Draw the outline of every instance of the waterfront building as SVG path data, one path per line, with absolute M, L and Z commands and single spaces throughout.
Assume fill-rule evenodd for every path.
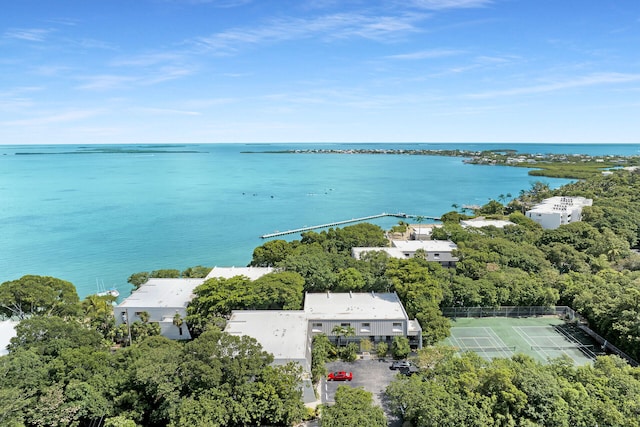
M 260 343 L 264 350 L 274 355 L 274 365 L 283 365 L 289 362 L 298 363 L 303 368 L 302 389 L 305 402 L 310 402 L 315 400 L 311 383 L 311 352 L 313 335 L 326 334 L 332 342 L 342 345 L 352 342 L 358 342 L 362 339 L 368 339 L 374 344 L 381 341 L 390 344 L 396 336 L 406 337 L 414 348 L 422 348 L 422 330 L 418 321 L 410 319 L 396 293 L 327 293 L 305 293 L 304 310 L 234 310 L 226 324 L 225 332 L 234 335 L 245 335 L 253 337 Z
M 473 219 L 463 220 L 460 221 L 460 225 L 464 228 L 479 228 L 483 227 L 492 226 L 498 228 L 503 228 L 509 225 L 516 225 L 512 222 L 507 220 L 486 219 L 483 217 L 471 218 Z
M 416 253 L 423 253 L 427 261 L 438 262 L 444 267 L 453 267 L 459 259 L 453 255 L 453 251 L 457 249 L 457 245 L 449 240 L 391 240 L 391 247 L 356 247 L 352 248 L 352 257 L 359 260 L 365 252 L 385 252 L 389 256 L 394 258 L 407 259 L 416 256 Z
M 144 311 L 149 315 L 148 322 L 156 322 L 160 325 L 161 335 L 171 339 L 191 339 L 188 326 L 184 319 L 187 315 L 186 310 L 188 304 L 195 296 L 194 292 L 195 288 L 211 278 L 229 278 L 237 276 L 244 276 L 254 280 L 274 270 L 268 267 L 214 267 L 205 278 L 152 278 L 142 285 L 127 298 L 114 308 L 116 325 L 125 324 L 131 324 L 136 321 L 142 321 L 141 316 Z M 173 320 L 177 317 L 183 320 L 179 327 Z
M 417 225 L 410 225 L 410 240 L 430 240 L 432 233 L 435 228 L 440 228 L 444 225 L 440 224 L 421 224 Z
M 582 208 L 585 206 L 591 206 L 593 201 L 582 197 L 555 196 L 544 200 L 540 203 L 536 205 L 530 210 L 526 211 L 526 216 L 539 224 L 545 229 L 555 229 L 562 225 L 571 223 L 581 221 L 582 217 Z

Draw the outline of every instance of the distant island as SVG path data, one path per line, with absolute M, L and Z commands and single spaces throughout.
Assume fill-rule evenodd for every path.
M 305 149 L 270 151 L 245 151 L 244 154 L 350 154 L 417 155 L 455 157 L 464 157 L 463 162 L 468 164 L 483 165 L 523 167 L 532 169 L 527 174 L 534 176 L 542 176 L 554 178 L 585 179 L 591 176 L 603 173 L 610 169 L 640 166 L 640 156 L 605 155 L 593 156 L 585 154 L 521 153 L 514 149 L 490 150 L 473 151 L 456 149 L 450 150 L 410 149 L 393 149 L 383 148 L 375 149 L 367 148 L 365 149 Z

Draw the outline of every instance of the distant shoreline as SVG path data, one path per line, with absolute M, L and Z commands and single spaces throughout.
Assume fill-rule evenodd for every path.
M 242 154 L 331 154 L 354 155 L 362 154 L 377 155 L 412 155 L 458 157 L 465 158 L 464 163 L 468 164 L 498 166 L 506 166 L 530 168 L 529 175 L 556 178 L 563 178 L 584 179 L 590 176 L 602 173 L 608 169 L 626 167 L 640 166 L 640 155 L 627 156 L 621 155 L 599 155 L 595 156 L 584 154 L 562 154 L 552 153 L 540 154 L 520 153 L 515 149 L 474 150 L 412 149 L 370 149 L 351 149 L 303 149 L 289 150 L 243 151 Z

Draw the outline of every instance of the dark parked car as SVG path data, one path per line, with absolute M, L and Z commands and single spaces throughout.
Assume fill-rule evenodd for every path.
M 404 375 L 409 376 L 419 372 L 419 370 L 417 367 L 413 366 L 408 366 L 410 367 L 403 367 L 399 369 L 399 372 Z
M 409 361 L 393 361 L 390 367 L 391 370 L 396 370 L 404 368 L 408 368 L 412 366 Z

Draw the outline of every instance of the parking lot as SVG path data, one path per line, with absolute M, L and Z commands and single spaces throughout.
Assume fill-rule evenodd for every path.
M 391 360 L 381 361 L 377 360 L 359 360 L 350 363 L 346 362 L 331 362 L 326 365 L 327 372 L 342 371 L 353 372 L 353 381 L 328 381 L 324 380 L 321 386 L 322 396 L 322 403 L 333 403 L 336 390 L 341 385 L 345 385 L 353 387 L 361 387 L 365 390 L 372 393 L 375 404 L 384 407 L 383 402 L 384 392 L 386 388 L 399 372 L 388 368 L 391 364 Z

